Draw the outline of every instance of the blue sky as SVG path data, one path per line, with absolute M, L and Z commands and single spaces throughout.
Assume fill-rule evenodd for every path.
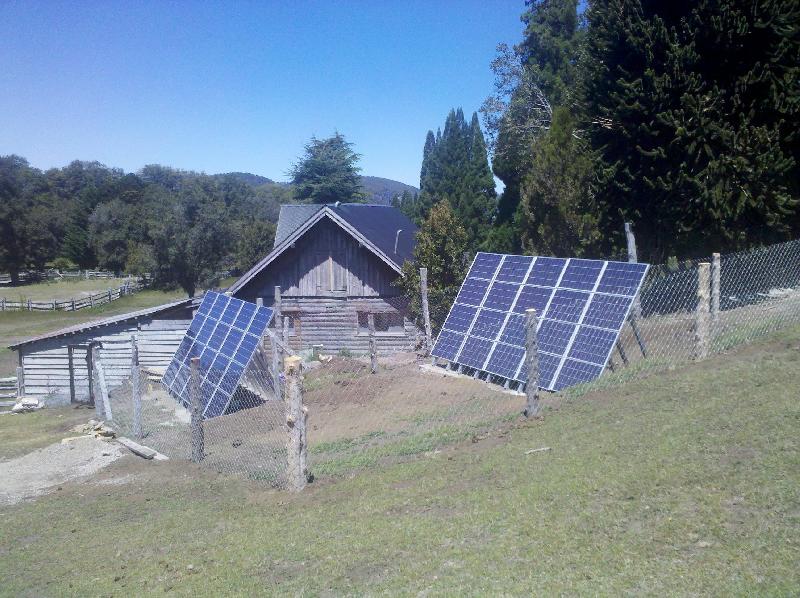
M 417 185 L 426 130 L 441 126 L 450 107 L 462 106 L 468 117 L 492 91 L 490 64 L 498 42 L 516 43 L 521 39 L 523 0 L 390 2 L 386 0 L 355 2 L 44 2 L 0 0 L 0 154 L 19 153 L 40 169 L 64 165 L 74 159 L 95 160 L 133 172 L 149 162 L 207 172 L 248 171 L 282 181 L 311 136 L 326 137 L 337 129 L 355 144 L 364 174 L 386 177 Z

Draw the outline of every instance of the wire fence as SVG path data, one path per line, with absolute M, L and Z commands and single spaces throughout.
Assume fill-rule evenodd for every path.
M 196 458 L 191 404 L 176 401 L 160 386 L 159 373 L 133 367 L 133 375 L 107 393 L 113 424 L 119 432 L 175 459 L 194 459 L 217 473 L 242 475 L 279 487 L 289 486 L 298 451 L 302 452 L 303 475 L 320 479 L 347 476 L 362 469 L 421 458 L 438 458 L 449 445 L 503 433 L 521 415 L 526 404 L 524 388 L 467 368 L 458 373 L 435 365 L 422 353 L 382 353 L 378 338 L 374 339 L 368 354 L 328 353 L 318 347 L 300 353 L 303 374 L 294 381 L 300 386 L 301 404 L 308 416 L 299 422 L 286 390 L 290 383 L 283 359 L 293 352 L 270 331 L 247 369 L 225 414 L 202 422 L 202 457 Z M 605 370 L 596 380 L 567 389 L 571 394 L 621 384 L 634 378 L 722 352 L 800 322 L 800 240 L 756 250 L 650 268 Z M 560 326 L 540 326 L 537 340 L 541 348 L 565 342 Z M 133 399 L 140 392 L 139 408 Z

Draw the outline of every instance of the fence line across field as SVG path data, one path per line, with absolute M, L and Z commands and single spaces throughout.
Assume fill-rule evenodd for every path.
M 301 489 L 310 477 L 340 477 L 362 469 L 433 455 L 450 444 L 487 436 L 525 415 L 536 416 L 548 402 L 550 394 L 539 390 L 535 380 L 540 368 L 537 348 L 552 342 L 534 310 L 526 313 L 529 383 L 511 390 L 498 384 L 476 383 L 474 378 L 493 380 L 464 367 L 457 371 L 432 364 L 426 356 L 427 339 L 418 352 L 389 354 L 381 351 L 380 338 L 374 334 L 374 316 L 367 319 L 370 332 L 368 351 L 360 355 L 328 353 L 318 345 L 293 350 L 288 344 L 289 320 L 276 304 L 273 327 L 268 328 L 224 415 L 203 420 L 198 414 L 199 385 L 193 382 L 186 404 L 174 400 L 159 384 L 157 375 L 135 364 L 135 349 L 129 376 L 99 375 L 107 366 L 96 351 L 93 374 L 98 415 L 111 421 L 118 432 L 173 458 L 192 460 L 217 473 L 242 475 L 280 488 Z M 595 381 L 567 389 L 567 394 L 619 384 L 651 371 L 702 359 L 800 322 L 800 240 L 760 249 L 650 268 L 608 365 L 608 370 Z
M 11 301 L 5 298 L 0 298 L 0 312 L 7 311 L 75 311 L 94 307 L 112 302 L 143 289 L 144 285 L 139 282 L 129 282 L 117 288 L 91 294 L 83 297 L 64 300 L 42 301 L 34 301 L 30 299 L 22 299 L 18 301 Z

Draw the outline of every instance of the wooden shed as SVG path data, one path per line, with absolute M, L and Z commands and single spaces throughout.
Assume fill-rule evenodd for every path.
M 367 352 L 369 340 L 368 316 L 374 314 L 378 349 L 380 353 L 414 350 L 419 331 L 407 315 L 407 303 L 394 283 L 401 275 L 403 262 L 411 259 L 416 240 L 417 227 L 397 209 L 388 206 L 347 203 L 324 205 L 285 205 L 281 208 L 273 251 L 240 278 L 229 290 L 236 297 L 253 302 L 260 298 L 289 320 L 289 343 L 295 350 L 322 344 L 324 351 Z M 280 287 L 280 306 L 275 303 L 275 287 Z
M 92 343 L 98 343 L 107 382 L 112 386 L 123 381 L 130 373 L 132 337 L 138 345 L 140 363 L 143 367 L 157 370 L 166 368 L 186 331 L 192 318 L 192 299 L 172 303 L 66 328 L 26 340 L 8 347 L 17 351 L 22 377 L 24 395 L 44 398 L 49 406 L 88 401 L 89 385 L 87 353 Z

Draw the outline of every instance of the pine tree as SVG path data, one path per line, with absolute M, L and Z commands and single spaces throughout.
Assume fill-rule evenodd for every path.
M 635 221 L 644 258 L 659 261 L 670 255 L 704 255 L 713 250 L 733 249 L 786 238 L 798 220 L 799 140 L 796 131 L 800 106 L 800 71 L 798 67 L 800 4 L 787 0 L 702 0 L 696 3 L 665 4 L 661 2 L 633 0 L 599 0 L 591 5 L 586 83 L 586 103 L 595 123 L 590 135 L 603 160 L 599 200 L 609 205 L 607 228 L 617 231 L 623 218 Z
M 295 194 L 298 199 L 318 203 L 332 203 L 338 201 L 360 201 L 362 197 L 358 163 L 360 156 L 352 150 L 352 143 L 347 142 L 342 134 L 336 132 L 332 137 L 321 140 L 313 137 L 305 149 L 305 154 L 291 169 L 292 182 L 295 186 Z

